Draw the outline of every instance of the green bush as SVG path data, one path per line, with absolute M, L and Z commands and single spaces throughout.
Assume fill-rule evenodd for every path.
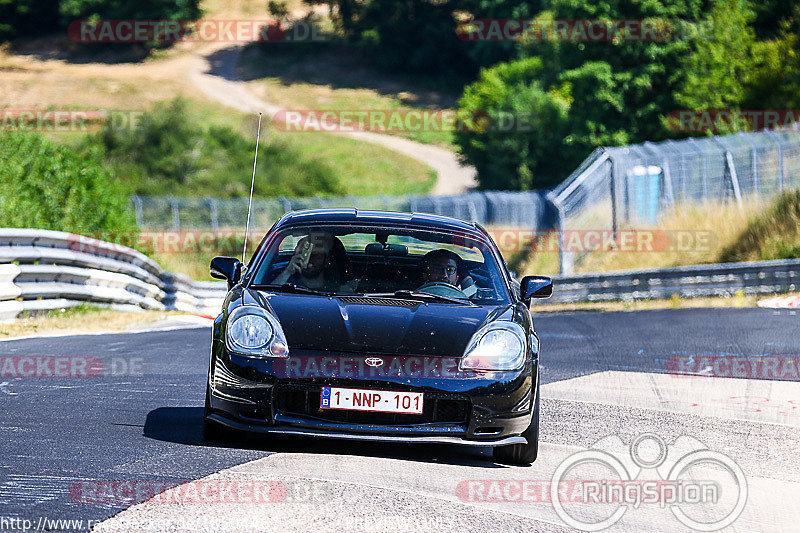
M 190 114 L 187 102 L 179 97 L 170 102 L 158 104 L 133 123 L 108 121 L 100 132 L 89 137 L 84 144 L 84 150 L 99 150 L 104 153 L 115 176 L 128 185 L 136 194 L 151 195 L 173 194 L 179 196 L 243 197 L 249 194 L 253 162 L 254 140 L 245 137 L 228 127 L 204 125 L 199 117 Z M 258 196 L 297 196 L 342 194 L 343 190 L 335 170 L 323 161 L 308 158 L 281 140 L 264 141 L 269 126 L 265 126 L 259 151 L 259 160 L 254 193 Z
M 104 162 L 99 150 L 89 150 L 79 154 L 69 147 L 55 145 L 33 133 L 2 133 L 0 140 L 0 227 L 28 227 L 76 232 L 85 232 L 101 230 L 117 230 L 126 231 L 135 229 L 135 223 L 130 204 L 129 193 L 114 180 L 110 172 L 104 168 Z

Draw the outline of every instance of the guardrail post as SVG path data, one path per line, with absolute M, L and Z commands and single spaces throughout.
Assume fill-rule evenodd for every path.
M 564 223 L 562 207 L 556 202 L 551 199 L 552 203 L 556 210 L 556 230 L 558 233 L 559 259 L 559 269 L 561 275 L 567 275 L 572 274 L 574 270 L 574 266 L 571 255 L 566 251 L 564 239 Z
M 617 239 L 618 231 L 618 201 L 616 189 L 617 189 L 618 169 L 613 156 L 612 155 L 609 159 L 611 165 L 610 180 L 611 209 L 612 223 L 612 234 L 615 241 Z
M 219 230 L 218 213 L 218 207 L 217 202 L 214 198 L 206 197 L 205 200 L 209 204 L 212 229 L 216 232 Z
M 477 210 L 474 201 L 475 200 L 471 197 L 467 200 L 468 204 L 468 208 L 469 214 L 471 221 L 480 223 L 481 222 L 478 218 Z
M 737 134 L 742 138 L 751 146 L 752 154 L 751 163 L 752 161 L 753 185 L 753 193 L 760 194 L 759 185 L 758 164 L 757 147 L 754 142 L 750 139 L 749 134 L 743 133 Z
M 726 162 L 726 166 L 728 170 L 728 174 L 732 183 L 733 188 L 734 196 L 740 209 L 743 210 L 743 203 L 738 179 L 734 162 L 730 151 L 726 151 L 725 156 Z
M 133 205 L 134 203 L 134 208 L 136 223 L 139 228 L 143 228 L 143 206 L 142 199 L 137 195 L 133 195 L 131 198 Z
M 776 144 L 778 149 L 779 165 L 779 191 L 782 193 L 784 189 L 784 167 L 783 146 L 779 138 L 773 132 L 768 130 L 763 131 L 774 140 Z
M 175 231 L 180 231 L 180 223 L 179 204 L 176 198 L 170 197 L 169 200 L 171 208 L 172 216 L 172 224 Z

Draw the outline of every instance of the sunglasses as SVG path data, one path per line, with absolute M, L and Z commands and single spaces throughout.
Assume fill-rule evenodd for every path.
M 438 265 L 428 265 L 426 268 L 429 273 L 437 274 L 441 274 L 443 273 L 449 276 L 451 276 L 455 274 L 457 270 L 456 266 L 448 265 L 450 266 Z

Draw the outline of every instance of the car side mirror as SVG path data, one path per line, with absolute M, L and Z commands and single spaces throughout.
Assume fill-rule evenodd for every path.
M 546 276 L 526 276 L 521 280 L 520 289 L 521 300 L 530 303 L 531 298 L 548 298 L 552 295 L 553 289 L 553 283 L 551 278 Z
M 210 266 L 210 275 L 214 278 L 227 280 L 229 289 L 231 289 L 241 278 L 243 264 L 237 258 L 223 256 L 219 256 L 212 259 Z

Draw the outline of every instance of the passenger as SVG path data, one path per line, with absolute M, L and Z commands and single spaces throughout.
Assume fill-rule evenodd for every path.
M 273 280 L 274 284 L 281 285 L 287 283 L 296 284 L 313 290 L 332 291 L 339 291 L 344 282 L 348 268 L 348 261 L 344 247 L 339 239 L 327 233 L 319 232 L 304 237 L 298 242 L 286 268 Z

